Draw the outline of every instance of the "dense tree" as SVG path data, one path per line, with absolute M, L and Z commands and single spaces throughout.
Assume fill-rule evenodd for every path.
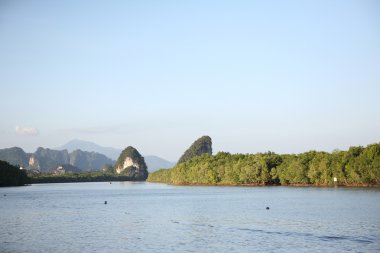
M 91 171 L 93 172 L 70 173 L 66 173 L 61 175 L 57 175 L 52 173 L 43 173 L 38 175 L 34 175 L 30 178 L 32 183 L 56 183 L 77 182 L 98 182 L 121 181 L 136 181 L 135 179 L 130 177 L 126 175 L 118 175 L 114 173 L 105 172 L 99 171 Z
M 0 187 L 5 186 L 19 186 L 31 183 L 29 178 L 26 174 L 25 170 L 22 170 L 17 167 L 12 165 L 7 162 L 3 161 L 0 161 Z
M 361 147 L 352 147 L 347 151 L 335 151 L 331 153 L 312 151 L 296 155 L 279 155 L 272 152 L 253 154 L 231 154 L 224 152 L 220 152 L 213 156 L 209 154 L 204 154 L 193 158 L 177 165 L 171 169 L 161 170 L 155 172 L 149 175 L 148 181 L 155 182 L 164 182 L 174 184 L 229 184 L 233 185 L 248 184 L 259 185 L 270 184 L 293 185 L 332 185 L 336 184 L 343 185 L 380 185 L 380 143 L 370 145 L 365 148 Z M 335 177 L 338 182 L 333 182 Z

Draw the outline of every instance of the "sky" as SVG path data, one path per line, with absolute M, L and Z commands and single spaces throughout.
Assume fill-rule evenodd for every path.
M 50 148 L 58 147 L 73 139 L 92 141 L 103 146 L 122 148 L 132 145 L 145 155 L 156 155 L 175 162 L 195 139 L 207 134 L 213 139 L 213 152 L 250 153 L 272 151 L 278 153 L 298 153 L 314 150 L 332 151 L 336 149 L 346 150 L 351 146 L 380 142 L 380 2 L 373 0 L 266 1 L 222 0 L 184 1 L 88 1 L 0 0 L 0 148 L 18 146 L 31 153 L 39 146 Z

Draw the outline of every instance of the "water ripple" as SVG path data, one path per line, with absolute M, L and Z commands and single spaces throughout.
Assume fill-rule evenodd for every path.
M 1 198 L 0 213 L 0 252 L 130 252 L 206 252 L 335 252 L 379 252 L 380 246 L 380 191 L 357 191 L 353 190 L 305 189 L 277 187 L 242 188 L 214 187 L 177 187 L 147 184 L 117 184 L 88 183 L 84 184 L 61 184 L 41 185 L 22 188 L 0 188 L 0 196 L 5 193 L 7 198 Z M 265 210 L 265 206 L 271 206 L 270 211 Z M 103 204 L 105 200 L 109 201 L 107 205 Z M 357 207 L 365 206 L 365 210 Z

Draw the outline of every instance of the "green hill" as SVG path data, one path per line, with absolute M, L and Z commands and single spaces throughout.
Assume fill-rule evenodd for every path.
M 144 159 L 138 151 L 134 148 L 130 146 L 128 147 L 122 151 L 114 167 L 116 172 L 116 173 L 129 176 L 131 178 L 137 180 L 146 180 L 148 173 L 147 167 Z
M 212 155 L 212 141 L 210 137 L 208 136 L 202 136 L 202 137 L 196 140 L 184 153 L 180 158 L 177 164 L 183 163 L 190 160 L 195 157 L 203 154 L 207 154 Z

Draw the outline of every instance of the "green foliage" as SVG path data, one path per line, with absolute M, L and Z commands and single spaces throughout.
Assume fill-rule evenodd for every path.
M 17 167 L 12 165 L 7 162 L 3 161 L 0 161 L 0 187 L 7 186 L 19 186 L 31 183 L 29 178 L 26 174 L 25 170 L 21 170 Z
M 195 157 L 203 154 L 207 154 L 211 155 L 212 153 L 212 141 L 210 137 L 208 136 L 202 136 L 202 137 L 195 141 L 185 152 L 181 157 L 178 162 L 177 164 L 183 163 L 190 160 Z
M 116 174 L 116 172 L 114 166 L 110 165 L 105 165 L 102 169 L 102 171 L 106 173 L 107 174 Z
M 162 182 L 178 184 L 260 184 L 264 184 L 270 180 L 270 170 L 267 163 L 271 159 L 266 155 L 243 155 L 241 154 L 233 155 L 221 152 L 214 156 L 207 154 L 195 157 L 187 162 L 181 163 L 171 169 L 157 171 L 149 175 L 148 181 L 155 182 Z
M 335 184 L 342 185 L 380 185 L 380 143 L 370 145 L 365 148 L 361 147 L 352 147 L 347 151 L 336 151 L 332 153 L 312 151 L 296 155 L 279 155 L 272 152 L 253 154 L 232 154 L 221 152 L 213 156 L 206 154 L 199 156 L 178 164 L 171 169 L 160 170 L 150 174 L 147 180 L 153 182 L 161 182 L 173 184 L 208 184 L 241 185 L 247 184 L 252 185 L 265 185 L 270 184 L 293 185 L 322 185 L 326 186 Z M 334 176 L 338 181 L 334 183 Z

